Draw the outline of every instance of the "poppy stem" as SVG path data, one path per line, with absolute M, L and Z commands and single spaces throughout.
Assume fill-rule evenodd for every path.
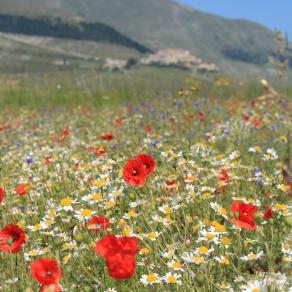
M 82 269 L 86 274 L 90 279 L 91 277 L 91 281 L 92 280 L 96 283 L 100 285 L 100 283 L 98 279 L 90 273 L 86 267 L 85 266 L 82 260 L 81 259 L 80 264 Z

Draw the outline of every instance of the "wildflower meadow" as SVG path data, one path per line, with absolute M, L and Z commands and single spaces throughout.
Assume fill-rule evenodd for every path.
M 17 292 L 100 291 L 112 292 L 151 291 L 250 291 L 292 291 L 291 274 L 292 249 L 291 180 L 289 173 L 291 166 L 291 104 L 288 96 L 275 89 L 265 79 L 260 82 L 260 90 L 252 92 L 249 97 L 228 94 L 225 88 L 238 86 L 225 79 L 218 79 L 213 85 L 215 89 L 208 93 L 202 90 L 202 83 L 188 84 L 176 94 L 163 93 L 144 98 L 134 103 L 123 103 L 101 108 L 84 104 L 53 106 L 40 110 L 36 107 L 3 108 L 0 118 L 0 143 L 1 147 L 0 174 L 0 290 Z

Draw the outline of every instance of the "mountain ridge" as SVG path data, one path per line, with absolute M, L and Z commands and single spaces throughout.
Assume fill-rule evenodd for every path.
M 265 66 L 276 48 L 276 38 L 274 32 L 257 23 L 240 19 L 234 20 L 201 12 L 171 0 L 87 0 L 83 1 L 71 0 L 2 0 L 0 4 L 0 11 L 5 13 L 38 16 L 61 17 L 64 21 L 76 23 L 83 22 L 99 22 L 110 26 L 131 39 L 154 51 L 167 48 L 182 49 L 188 50 L 194 55 L 205 60 L 218 64 L 221 68 L 235 71 L 243 65 Z M 292 54 L 287 56 L 292 60 Z

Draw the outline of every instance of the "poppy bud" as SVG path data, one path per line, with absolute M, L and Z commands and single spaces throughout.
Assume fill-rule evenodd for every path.
M 79 233 L 74 235 L 74 239 L 75 239 L 77 243 L 81 243 L 83 240 L 83 235 Z
M 186 240 L 185 238 L 185 244 L 186 246 L 190 246 L 192 242 L 191 241 L 188 237 Z
M 54 244 L 57 246 L 61 246 L 63 243 L 63 241 L 59 238 L 58 238 L 54 240 Z
M 196 279 L 199 285 L 202 286 L 204 284 L 205 280 L 205 278 L 203 274 L 201 273 L 197 275 Z
M 194 227 L 193 225 L 193 231 L 196 232 L 199 230 L 199 225 L 195 225 Z
M 135 193 L 130 193 L 129 195 L 129 199 L 133 201 L 135 201 L 137 198 Z

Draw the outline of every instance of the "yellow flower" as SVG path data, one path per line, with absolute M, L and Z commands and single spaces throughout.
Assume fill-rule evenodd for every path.
M 130 236 L 131 229 L 130 228 L 126 228 L 128 229 L 124 229 L 122 232 L 122 235 L 126 237 Z
M 219 264 L 229 265 L 230 263 L 230 262 L 227 258 L 223 257 L 222 257 L 219 262 L 221 263 Z
M 97 181 L 92 183 L 93 186 L 100 187 L 104 186 L 106 184 L 106 180 L 105 179 L 101 179 Z
M 72 199 L 68 198 L 63 198 L 62 200 L 61 198 L 60 204 L 62 207 L 71 206 L 73 202 Z
M 92 211 L 88 209 L 83 209 L 80 213 L 81 216 L 84 217 L 89 217 L 92 213 Z
M 223 245 L 227 245 L 225 246 L 231 245 L 231 240 L 227 237 L 222 237 L 220 241 L 220 243 Z
M 156 239 L 158 236 L 159 235 L 158 232 L 151 232 L 146 235 L 149 239 L 153 240 L 157 240 Z
M 129 218 L 136 217 L 137 215 L 137 214 L 134 210 L 130 210 L 127 214 Z
M 200 254 L 208 254 L 209 249 L 207 247 L 203 246 L 201 246 L 198 251 L 199 251 Z
M 150 253 L 150 249 L 148 248 L 141 248 L 140 251 L 141 255 L 142 254 L 148 255 Z
M 200 265 L 198 264 L 203 264 L 205 261 L 203 257 L 199 256 L 191 256 L 191 259 L 195 262 L 193 263 Z
M 207 240 L 211 240 L 214 239 L 215 235 L 211 233 L 206 233 L 205 237 Z
M 281 211 L 288 208 L 288 205 L 282 204 L 276 204 L 274 207 L 275 210 Z
M 149 274 L 148 276 L 147 274 L 147 282 L 149 282 L 149 283 L 157 281 L 158 278 L 153 274 Z
M 98 193 L 92 195 L 92 200 L 94 201 L 98 201 L 102 200 L 103 197 L 102 194 Z

